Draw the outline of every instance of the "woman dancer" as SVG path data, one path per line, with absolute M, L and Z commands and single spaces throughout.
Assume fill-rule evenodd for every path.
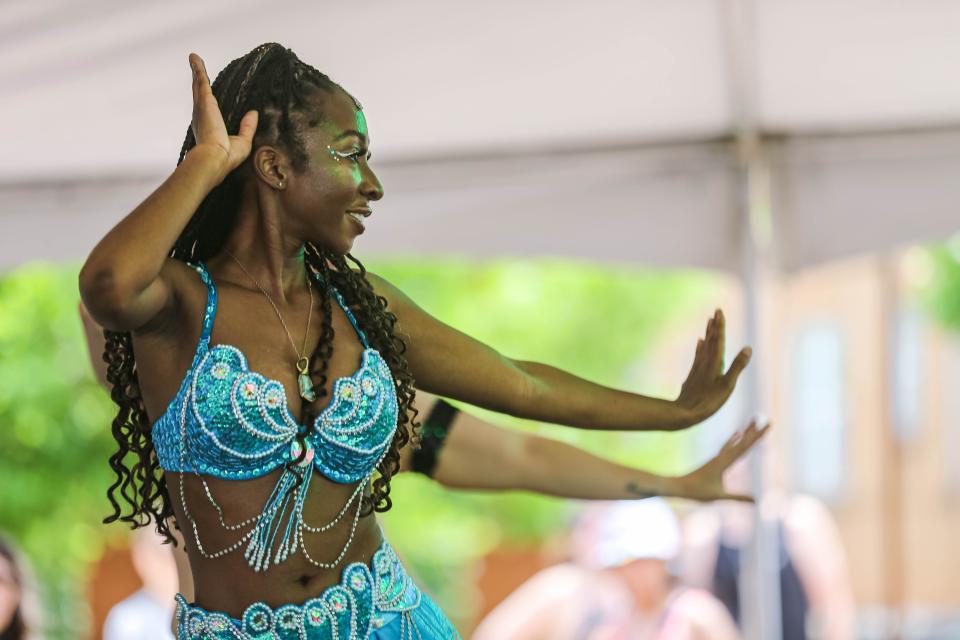
M 750 495 L 729 492 L 722 482 L 728 471 L 764 432 L 749 428 L 745 437 L 734 435 L 715 457 L 691 473 L 676 477 L 664 477 L 615 463 L 562 442 L 528 433 L 504 429 L 461 411 L 443 399 L 418 390 L 415 402 L 417 413 L 426 412 L 420 428 L 419 448 L 406 447 L 401 451 L 400 472 L 414 471 L 431 478 L 447 488 L 491 491 L 524 490 L 558 497 L 593 500 L 636 498 L 640 487 L 663 496 L 674 496 L 703 501 L 724 500 L 752 502 Z M 108 389 L 102 330 L 80 304 L 80 310 L 84 325 L 91 362 L 98 381 Z M 183 598 L 192 599 L 193 589 L 189 562 L 181 545 L 172 548 Z M 702 598 L 693 600 L 701 618 L 708 617 L 718 637 L 726 627 L 722 606 L 720 612 Z M 550 618 L 551 623 L 538 628 L 538 633 L 550 637 L 557 624 L 567 624 L 547 609 L 539 613 Z M 642 534 L 653 534 L 657 518 L 645 523 L 646 512 L 642 506 L 637 509 L 644 514 L 635 524 L 644 527 Z M 512 626 L 520 626 L 521 620 L 506 612 Z M 533 623 L 534 612 L 527 607 L 524 619 Z M 515 594 L 509 599 L 524 607 L 522 597 Z M 637 535 L 624 530 L 616 540 Z M 486 631 L 503 635 L 498 627 Z M 173 534 L 179 544 L 179 532 L 174 529 Z M 563 632 L 573 633 L 575 624 Z
M 152 522 L 167 537 L 170 515 L 184 532 L 194 581 L 196 603 L 178 599 L 178 638 L 458 638 L 453 626 L 407 576 L 371 514 L 390 508 L 389 483 L 415 430 L 414 387 L 517 416 L 583 428 L 627 430 L 682 429 L 701 421 L 725 403 L 750 356 L 746 349 L 723 371 L 723 315 L 712 318 L 679 398 L 671 402 L 601 387 L 543 364 L 511 360 L 430 317 L 400 291 L 365 269 L 349 252 L 384 190 L 368 164 L 370 137 L 360 105 L 349 93 L 280 45 L 267 43 L 228 64 L 211 86 L 201 59 L 192 54 L 194 113 L 176 171 L 99 242 L 80 271 L 80 293 L 93 318 L 107 329 L 108 378 L 119 411 L 112 428 L 119 447 L 110 460 L 117 477 L 108 492 L 116 518 L 137 526 Z M 742 440 L 755 439 L 755 427 Z

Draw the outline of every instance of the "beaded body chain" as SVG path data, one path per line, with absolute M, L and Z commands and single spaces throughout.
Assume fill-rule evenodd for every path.
M 313 472 L 313 465 L 301 465 L 300 486 L 293 488 L 297 472 L 286 468 L 261 513 L 233 525 L 227 524 L 224 520 L 222 507 L 215 500 L 205 479 L 198 472 L 194 473 L 201 481 L 208 501 L 218 514 L 219 523 L 225 530 L 236 531 L 248 525 L 253 525 L 244 535 L 232 544 L 216 552 L 208 552 L 200 540 L 198 528 L 188 507 L 184 490 L 183 473 L 178 478 L 179 496 L 183 512 L 190 524 L 196 546 L 203 557 L 210 559 L 222 557 L 236 550 L 246 542 L 245 558 L 255 571 L 265 571 L 271 564 L 278 564 L 300 549 L 309 563 L 317 567 L 326 569 L 338 567 L 353 541 L 360 514 L 363 491 L 371 482 L 372 476 L 359 483 L 338 514 L 328 523 L 319 527 L 314 527 L 306 523 L 303 517 L 302 509 Z M 355 500 L 357 504 L 348 537 L 338 556 L 331 562 L 316 561 L 305 548 L 304 531 L 316 534 L 326 532 L 342 520 Z M 277 544 L 273 546 L 273 538 L 282 523 L 277 520 L 278 511 L 284 511 L 289 493 L 292 492 L 293 510 L 290 514 L 284 535 Z M 186 456 L 185 428 L 182 432 L 184 444 L 181 449 L 181 456 Z

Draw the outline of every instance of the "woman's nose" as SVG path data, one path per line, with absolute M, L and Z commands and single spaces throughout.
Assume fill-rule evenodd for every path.
M 368 200 L 373 201 L 380 200 L 384 194 L 384 190 L 382 185 L 376 175 L 372 170 L 368 169 L 366 173 L 365 179 L 361 185 L 361 191 Z

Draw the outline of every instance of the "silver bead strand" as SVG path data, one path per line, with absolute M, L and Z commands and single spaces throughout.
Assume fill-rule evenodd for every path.
M 180 419 L 181 440 L 180 445 L 180 467 L 181 471 L 178 475 L 179 495 L 184 514 L 191 526 L 197 548 L 203 557 L 210 559 L 222 557 L 239 548 L 254 532 L 255 528 L 250 531 L 234 543 L 219 551 L 211 554 L 206 551 L 200 539 L 197 525 L 190 512 L 185 495 L 183 476 L 185 467 L 186 449 L 186 417 L 189 395 L 184 401 Z M 198 477 L 202 477 L 199 473 L 195 473 Z
M 306 559 L 312 564 L 318 568 L 327 569 L 338 567 L 353 541 L 360 515 L 362 504 L 362 499 L 358 503 L 347 541 L 336 559 L 329 563 L 319 562 L 312 558 L 306 548 L 303 535 L 300 536 L 300 547 Z M 370 477 L 366 482 L 370 483 Z
M 362 495 L 362 490 L 365 485 L 365 482 L 359 482 L 357 488 L 344 505 L 340 512 L 332 521 L 325 525 L 318 527 L 314 527 L 307 524 L 303 518 L 302 512 L 299 516 L 299 522 L 305 530 L 311 533 L 322 533 L 327 531 L 337 524 L 341 520 L 348 510 L 351 505 L 358 495 Z
M 257 514 L 231 526 L 225 522 L 224 515 L 221 507 L 214 498 L 207 482 L 205 478 L 201 475 L 200 477 L 204 490 L 209 501 L 218 514 L 220 524 L 225 530 L 234 531 L 260 520 L 264 517 L 264 513 Z

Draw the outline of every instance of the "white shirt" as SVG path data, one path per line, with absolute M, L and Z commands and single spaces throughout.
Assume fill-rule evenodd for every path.
M 172 604 L 162 603 L 144 590 L 140 590 L 120 602 L 111 609 L 104 623 L 103 640 L 175 640 L 170 629 L 173 612 Z

